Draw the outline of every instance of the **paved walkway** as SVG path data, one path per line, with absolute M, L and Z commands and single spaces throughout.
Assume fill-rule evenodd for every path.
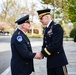
M 75 43 L 72 41 L 64 41 L 64 47 L 66 55 L 68 59 L 69 63 L 67 66 L 68 70 L 68 74 L 71 75 L 76 75 L 76 43 Z M 46 70 L 46 58 L 45 58 L 41 60 L 34 59 L 35 75 L 47 75 Z M 33 51 L 34 52 L 39 52 L 41 49 L 42 42 L 40 41 L 36 42 L 34 42 L 32 43 Z M 10 72 L 6 71 L 4 72 L 8 72 L 7 75 L 11 75 L 11 72 L 9 71 Z M 6 74 L 2 74 L 0 75 L 4 75 Z M 9 68 L 8 68 L 9 70 L 11 69 Z M 34 45 L 35 45 L 35 46 L 34 47 Z

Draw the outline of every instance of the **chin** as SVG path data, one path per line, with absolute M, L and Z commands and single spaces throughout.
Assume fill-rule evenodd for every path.
M 30 30 L 32 29 L 28 29 L 28 31 Z

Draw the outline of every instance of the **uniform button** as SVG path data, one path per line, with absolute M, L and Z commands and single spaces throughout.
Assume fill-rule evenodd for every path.
M 59 54 L 59 52 L 56 53 Z
M 46 37 L 45 38 L 46 40 Z
M 28 65 L 28 63 L 25 64 Z
M 47 45 L 46 46 L 47 48 Z

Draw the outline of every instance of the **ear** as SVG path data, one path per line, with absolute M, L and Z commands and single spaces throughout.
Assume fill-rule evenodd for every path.
M 22 27 L 24 27 L 24 23 L 23 22 Z

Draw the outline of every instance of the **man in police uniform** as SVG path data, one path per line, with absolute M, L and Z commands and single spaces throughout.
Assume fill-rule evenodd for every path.
M 11 65 L 11 71 L 12 75 L 30 75 L 32 72 L 33 70 L 34 72 L 33 61 L 34 56 L 35 58 L 36 53 L 33 53 L 32 50 L 31 46 L 30 41 L 26 35 L 26 33 L 30 28 L 31 24 L 30 26 L 29 17 L 29 15 L 27 15 L 19 19 L 14 23 L 16 23 L 21 26 L 20 27 L 20 28 L 17 29 L 12 36 L 11 41 L 11 48 L 12 52 Z
M 44 57 L 47 57 L 47 75 L 67 75 L 67 70 L 66 66 L 68 63 L 65 53 L 63 47 L 63 30 L 61 26 L 59 25 L 61 24 L 55 24 L 50 15 L 50 9 L 46 9 L 44 10 L 39 10 L 37 11 L 40 21 L 43 25 L 47 25 L 45 29 L 44 28 L 44 33 L 43 44 L 42 49 L 40 54 L 43 54 Z

